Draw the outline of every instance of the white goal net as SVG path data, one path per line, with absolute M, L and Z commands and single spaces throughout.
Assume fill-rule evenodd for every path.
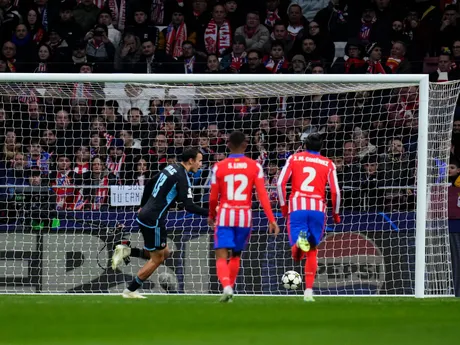
M 452 295 L 453 291 L 447 220 L 447 196 L 452 122 L 459 91 L 459 83 L 431 84 L 429 92 L 429 114 L 424 113 L 426 99 L 418 82 L 379 82 L 353 83 L 329 76 L 328 82 L 294 82 L 273 75 L 271 82 L 254 82 L 242 76 L 240 83 L 222 76 L 221 83 L 192 81 L 185 76 L 176 83 L 155 82 L 155 76 L 144 76 L 121 83 L 110 82 L 110 76 L 74 76 L 67 82 L 49 82 L 49 75 L 35 75 L 27 82 L 5 80 L 0 83 L 0 109 L 2 156 L 0 171 L 0 293 L 120 293 L 143 263 L 143 259 L 134 257 L 116 272 L 110 268 L 110 259 L 115 245 L 129 241 L 132 248 L 144 246 L 135 219 L 144 184 L 157 172 L 168 164 L 179 160 L 184 147 L 197 146 L 204 155 L 203 168 L 192 176 L 195 201 L 207 208 L 211 165 L 226 156 L 226 137 L 235 129 L 244 131 L 251 140 L 247 154 L 260 162 L 265 169 L 267 189 L 282 232 L 276 239 L 267 235 L 267 220 L 254 197 L 254 225 L 236 285 L 237 294 L 296 294 L 283 288 L 279 280 L 285 271 L 294 269 L 303 275 L 303 266 L 292 262 L 284 220 L 279 212 L 275 186 L 281 169 L 289 155 L 301 149 L 302 140 L 310 132 L 321 132 L 325 140 L 323 154 L 335 162 L 343 198 L 342 223 L 336 226 L 328 219 L 324 240 L 319 247 L 318 270 L 314 288 L 317 295 L 415 295 L 417 278 L 425 295 Z M 165 263 L 143 286 L 143 292 L 182 293 L 219 293 L 213 254 L 213 234 L 205 219 L 187 214 L 178 205 L 169 212 L 167 225 L 172 253 Z

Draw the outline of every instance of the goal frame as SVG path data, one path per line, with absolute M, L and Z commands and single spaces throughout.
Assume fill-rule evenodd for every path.
M 381 74 L 377 75 L 365 74 L 360 75 L 308 74 L 253 74 L 172 74 L 51 74 L 29 73 L 1 73 L 0 78 L 0 83 L 85 83 L 103 83 L 179 83 L 183 84 L 224 83 L 305 83 L 309 84 L 318 83 L 328 84 L 333 83 L 372 83 L 389 84 L 396 83 L 419 84 L 419 107 L 417 167 L 417 184 L 416 188 L 417 198 L 415 240 L 416 245 L 415 268 L 415 298 L 426 298 L 425 291 L 426 249 L 427 203 L 428 193 L 427 182 L 428 166 L 429 94 L 429 75 L 423 74 L 388 75 Z

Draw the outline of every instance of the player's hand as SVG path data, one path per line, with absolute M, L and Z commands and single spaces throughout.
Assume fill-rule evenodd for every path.
M 286 204 L 285 206 L 281 206 L 281 212 L 283 217 L 286 218 L 288 217 L 288 207 Z
M 280 229 L 277 223 L 275 222 L 270 222 L 269 225 L 269 233 L 274 235 L 275 237 L 279 234 L 280 230 Z
M 211 218 L 208 218 L 207 220 L 207 224 L 212 228 L 216 227 L 215 226 L 215 219 Z
M 333 214 L 333 219 L 335 224 L 339 224 L 341 221 L 340 215 L 336 214 Z

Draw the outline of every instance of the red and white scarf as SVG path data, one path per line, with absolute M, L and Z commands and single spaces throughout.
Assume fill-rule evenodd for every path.
M 114 161 L 110 156 L 108 156 L 106 161 L 107 169 L 116 176 L 119 177 L 119 174 L 122 168 L 122 166 L 126 159 L 126 155 L 127 154 L 123 153 L 120 158 L 118 162 Z
M 92 193 L 94 189 L 91 189 L 91 199 L 89 200 L 84 198 L 83 191 L 84 190 L 80 190 L 75 206 L 75 210 L 83 210 L 85 205 L 91 200 L 92 201 L 91 208 L 93 210 L 99 210 L 103 205 L 107 203 L 109 192 L 109 187 L 108 189 L 109 181 L 107 175 L 100 180 L 99 184 L 100 188 L 97 188 L 95 195 Z
M 87 162 L 83 164 L 78 164 L 78 163 L 75 165 L 74 172 L 81 175 L 88 171 L 89 169 L 89 162 Z
M 404 59 L 399 59 L 391 57 L 390 56 L 387 60 L 386 65 L 387 66 L 391 69 L 392 73 L 396 73 L 395 72 L 401 63 Z
M 449 81 L 448 72 L 441 72 L 439 69 L 437 70 L 438 76 L 437 82 L 445 82 Z
M 16 72 L 16 65 L 15 67 L 16 60 L 14 59 L 7 59 L 7 61 L 6 62 L 9 69 L 12 73 Z
M 72 99 L 75 101 L 86 100 L 89 106 L 90 104 L 91 106 L 92 95 L 91 91 L 91 87 L 89 83 L 75 83 L 73 89 L 73 95 Z
M 349 58 L 348 56 L 344 56 L 345 63 L 344 64 L 345 68 L 345 72 L 346 74 L 350 73 L 350 70 L 352 66 L 355 68 L 361 68 L 366 62 L 365 60 L 358 58 Z
M 281 18 L 278 13 L 278 9 L 275 9 L 275 11 L 271 11 L 267 10 L 266 13 L 266 19 L 264 23 L 265 25 L 269 27 L 273 27 L 276 21 L 281 20 Z
M 108 0 L 108 6 L 112 14 L 112 18 L 114 27 L 120 31 L 124 30 L 126 17 L 126 0 L 121 0 L 120 2 L 120 6 L 119 8 L 116 0 Z
M 57 208 L 58 210 L 73 209 L 74 204 L 75 200 L 75 188 L 56 188 L 63 186 L 71 186 L 74 184 L 72 180 L 69 176 L 70 170 L 63 173 L 58 171 L 56 176 L 56 180 L 52 181 L 51 185 L 55 187 L 54 189 L 56 196 Z
M 178 57 L 182 55 L 182 43 L 187 40 L 187 28 L 185 23 L 183 23 L 176 29 L 172 23 L 167 27 L 166 42 L 166 53 L 174 57 Z
M 289 25 L 287 29 L 288 33 L 288 36 L 295 38 L 302 29 L 304 29 L 303 25 L 297 26 L 295 26 Z
M 287 67 L 286 61 L 284 57 L 277 61 L 275 61 L 271 56 L 264 59 L 264 64 L 266 68 L 274 74 L 277 74 L 282 68 L 286 68 Z
M 368 68 L 366 74 L 386 74 L 386 73 L 380 61 L 376 62 L 374 62 L 368 61 Z
M 222 55 L 225 51 L 231 47 L 232 38 L 231 33 L 230 24 L 226 19 L 220 27 L 215 23 L 214 19 L 211 19 L 205 31 L 205 35 L 204 35 L 206 50 L 208 54 L 212 53 Z
M 371 30 L 373 25 L 376 21 L 377 19 L 374 17 L 370 23 L 364 21 L 363 19 L 361 20 L 362 24 L 359 35 L 359 39 L 362 41 L 369 41 L 370 35 Z
M 232 68 L 236 70 L 237 71 L 239 71 L 243 64 L 247 62 L 247 59 L 245 51 L 240 57 L 236 57 L 232 51 L 231 56 L 231 61 L 230 68 Z

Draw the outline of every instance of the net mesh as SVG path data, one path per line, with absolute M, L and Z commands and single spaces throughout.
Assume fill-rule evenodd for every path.
M 319 247 L 319 266 L 315 284 L 316 294 L 348 294 L 414 295 L 415 278 L 415 225 L 419 97 L 417 84 L 336 83 L 332 84 L 247 83 L 233 84 L 4 83 L 0 87 L 0 118 L 2 122 L 2 174 L 0 178 L 1 213 L 0 236 L 0 291 L 12 293 L 31 292 L 68 292 L 91 293 L 121 292 L 145 261 L 132 255 L 130 262 L 114 272 L 109 264 L 115 245 L 128 242 L 132 248 L 143 248 L 135 219 L 143 188 L 150 177 L 168 164 L 177 161 L 185 146 L 198 146 L 204 157 L 204 166 L 192 179 L 195 202 L 207 207 L 211 165 L 226 156 L 226 137 L 235 129 L 244 131 L 251 141 L 247 154 L 264 166 L 267 187 L 273 209 L 280 217 L 275 186 L 281 169 L 289 155 L 301 149 L 301 142 L 310 132 L 321 132 L 325 139 L 324 155 L 335 161 L 343 197 L 342 224 L 335 226 L 328 220 L 324 241 Z M 452 121 L 459 90 L 458 82 L 430 85 L 429 116 L 425 293 L 436 295 L 452 294 L 447 218 L 447 195 Z M 213 236 L 204 219 L 186 214 L 177 204 L 168 214 L 169 246 L 173 253 L 160 268 L 143 286 L 144 292 L 219 293 L 212 248 Z M 283 272 L 293 269 L 303 274 L 303 268 L 292 261 L 283 219 L 278 219 L 283 233 L 275 239 L 267 235 L 267 221 L 254 196 L 254 222 L 252 236 L 244 253 L 236 289 L 239 294 L 294 294 L 302 291 L 286 291 L 279 282 Z

